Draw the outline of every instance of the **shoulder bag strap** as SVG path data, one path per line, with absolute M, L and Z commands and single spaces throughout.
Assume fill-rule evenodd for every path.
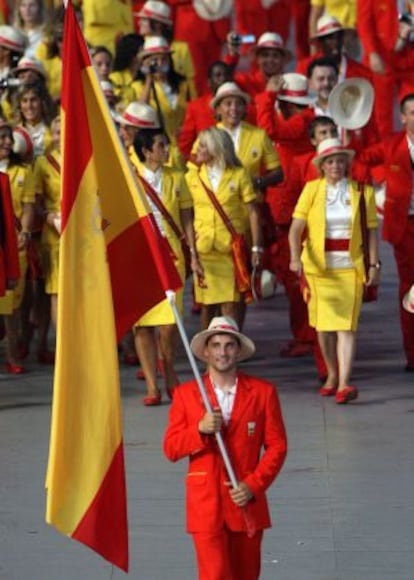
M 59 162 L 50 154 L 46 154 L 45 156 L 48 162 L 55 170 L 60 176 L 61 173 L 61 167 Z
M 187 243 L 185 235 L 179 228 L 157 193 L 153 187 L 137 172 L 136 173 L 139 180 L 143 186 L 146 193 L 151 200 L 160 212 L 170 227 L 181 243 Z
M 208 188 L 201 178 L 200 174 L 197 175 L 205 191 L 216 210 L 220 216 L 225 226 L 233 238 L 238 235 L 234 227 L 229 218 L 222 207 L 215 194 L 210 188 Z

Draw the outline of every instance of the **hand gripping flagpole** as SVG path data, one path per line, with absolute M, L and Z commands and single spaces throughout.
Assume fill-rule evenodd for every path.
M 202 398 L 204 404 L 208 413 L 213 413 L 213 409 L 210 402 L 193 353 L 192 353 L 186 332 L 179 312 L 175 300 L 176 296 L 174 291 L 168 290 L 166 293 L 167 299 L 173 311 L 179 331 L 184 346 Z M 239 485 L 223 440 L 222 434 L 219 432 L 215 432 L 215 436 L 232 486 L 235 490 Z

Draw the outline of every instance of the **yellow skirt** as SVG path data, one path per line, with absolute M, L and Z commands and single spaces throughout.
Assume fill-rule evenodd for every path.
M 45 279 L 45 290 L 46 294 L 58 294 L 59 255 L 59 244 L 42 244 L 40 251 L 42 268 Z
M 331 269 L 321 276 L 306 274 L 307 281 L 310 289 L 310 300 L 308 304 L 309 324 L 318 331 L 356 331 L 361 308 L 363 292 L 363 282 L 355 269 Z
M 173 311 L 167 299 L 165 299 L 156 305 L 148 311 L 136 322 L 134 326 L 138 327 L 152 327 L 175 324 L 176 323 Z M 181 317 L 183 314 L 183 289 L 176 292 L 176 304 Z M 182 280 L 184 285 L 185 277 L 184 266 L 180 261 L 175 264 Z
M 231 254 L 224 253 L 212 251 L 207 254 L 199 254 L 199 258 L 204 271 L 205 281 L 207 288 L 200 288 L 196 280 L 194 281 L 195 295 L 195 302 L 206 305 L 213 304 L 220 304 L 230 302 L 238 302 L 240 299 L 240 294 L 236 287 L 235 274 L 233 260 Z
M 20 277 L 16 287 L 12 291 L 8 291 L 6 295 L 0 298 L 0 314 L 10 314 L 19 308 L 22 302 L 25 290 L 27 270 L 28 266 L 26 250 L 19 250 L 19 255 Z M 10 312 L 10 302 L 12 304 L 12 308 Z

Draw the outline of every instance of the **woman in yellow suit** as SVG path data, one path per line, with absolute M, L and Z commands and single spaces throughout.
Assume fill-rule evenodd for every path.
M 17 362 L 18 352 L 18 335 L 19 309 L 23 298 L 27 268 L 27 260 L 26 249 L 30 238 L 34 215 L 35 191 L 33 173 L 30 167 L 22 163 L 17 155 L 12 152 L 13 140 L 12 126 L 4 122 L 0 122 L 0 171 L 7 173 L 9 177 L 16 225 L 20 268 L 20 280 L 13 291 L 12 302 L 12 312 L 0 312 L 5 314 L 5 324 L 7 336 L 7 371 L 12 374 L 19 374 L 24 372 L 24 367 Z
M 151 195 L 160 200 L 180 231 L 184 232 L 192 254 L 192 267 L 196 269 L 193 222 L 192 217 L 192 201 L 182 173 L 167 167 L 164 165 L 168 158 L 168 141 L 162 129 L 141 129 L 134 139 L 134 147 L 141 164 L 137 172 L 146 192 L 155 218 L 161 232 L 168 242 L 178 270 L 183 280 L 185 276 L 185 266 L 181 243 L 156 203 L 151 199 Z M 178 334 L 173 313 L 168 302 L 164 300 L 138 320 L 135 327 L 135 345 L 146 381 L 147 395 L 142 402 L 148 407 L 161 404 L 161 393 L 157 383 L 157 351 L 156 328 L 159 328 L 159 348 L 163 360 L 165 384 L 168 395 L 172 397 L 172 390 L 178 382 L 174 367 L 174 363 L 178 339 Z M 182 312 L 182 290 L 177 293 L 177 306 Z
M 92 46 L 105 45 L 113 54 L 117 39 L 123 35 L 133 32 L 133 27 L 132 6 L 130 0 L 82 0 L 82 8 L 84 28 L 84 34 L 88 44 Z
M 369 240 L 369 275 L 366 281 L 362 245 L 360 205 L 360 192 L 356 183 L 346 177 L 353 152 L 344 148 L 338 139 L 326 139 L 319 144 L 317 155 L 314 160 L 322 175 L 320 179 L 308 182 L 302 192 L 295 209 L 289 236 L 291 256 L 290 269 L 300 275 L 304 272 L 309 288 L 310 296 L 308 304 L 309 322 L 317 331 L 319 342 L 328 372 L 327 380 L 320 390 L 322 396 L 335 396 L 337 404 L 343 404 L 358 397 L 358 390 L 349 383 L 354 358 L 356 333 L 362 300 L 364 282 L 368 285 L 378 285 L 379 273 L 377 222 L 373 187 L 365 186 L 365 199 Z M 302 238 L 306 228 L 307 232 L 302 253 L 301 252 Z
M 50 296 L 50 309 L 52 321 L 56 329 L 59 255 L 60 231 L 60 191 L 61 177 L 60 168 L 61 164 L 60 143 L 60 118 L 56 116 L 51 125 L 52 142 L 50 150 L 46 155 L 38 157 L 35 164 L 36 193 L 41 196 L 45 222 L 42 232 L 40 249 L 42 268 L 45 279 L 45 293 Z
M 185 78 L 174 70 L 171 58 L 171 49 L 164 37 L 150 36 L 145 39 L 143 48 L 139 55 L 141 67 L 137 75 L 137 79 L 132 85 L 138 101 L 149 104 L 159 113 L 160 120 L 172 146 L 177 146 L 177 138 L 184 119 L 186 107 L 189 97 L 188 84 Z
M 259 218 L 256 202 L 256 195 L 249 175 L 236 156 L 232 140 L 224 130 L 213 127 L 200 132 L 195 160 L 198 167 L 191 165 L 186 178 L 193 200 L 194 208 L 194 228 L 196 232 L 196 248 L 203 274 L 199 284 L 195 283 L 195 302 L 202 304 L 202 328 L 206 328 L 219 307 L 222 316 L 229 316 L 237 320 L 238 316 L 237 305 L 241 297 L 236 286 L 235 272 L 231 250 L 231 236 L 206 192 L 205 186 L 213 192 L 238 233 L 245 234 L 247 229 L 245 214 L 247 208 L 252 239 L 252 266 L 260 265 L 262 251 Z

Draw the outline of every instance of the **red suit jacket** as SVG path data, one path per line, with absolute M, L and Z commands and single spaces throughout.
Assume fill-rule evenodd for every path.
M 180 132 L 178 139 L 178 144 L 181 152 L 186 159 L 190 156 L 191 149 L 200 131 L 204 130 L 216 124 L 216 120 L 214 114 L 214 110 L 211 108 L 210 103 L 213 97 L 210 92 L 197 99 L 190 101 L 187 105 L 185 117 Z
M 200 434 L 198 424 L 205 412 L 199 391 L 194 380 L 178 387 L 175 391 L 164 441 L 164 452 L 168 459 L 174 462 L 189 456 L 189 464 L 186 482 L 187 531 L 191 533 L 198 532 L 215 532 L 222 529 L 224 522 L 232 531 L 246 531 L 246 524 L 242 509 L 235 505 L 229 496 L 228 477 L 214 437 Z M 251 524 L 258 530 L 270 527 L 271 523 L 265 492 L 280 471 L 287 452 L 286 434 L 276 389 L 272 383 L 239 373 L 235 400 L 230 422 L 223 430 L 223 438 L 238 480 L 245 482 L 254 494 L 246 509 Z M 209 378 L 205 376 L 204 381 L 213 407 L 219 407 Z
M 409 153 L 406 132 L 399 132 L 359 153 L 356 158 L 358 162 L 371 166 L 384 165 L 386 188 L 386 198 L 384 209 L 383 238 L 394 245 L 398 244 L 402 238 L 408 222 L 408 214 L 413 188 L 413 179 L 411 159 Z
M 16 230 L 12 202 L 9 179 L 7 174 L 0 172 L 0 297 L 6 293 L 7 281 L 11 279 L 16 280 L 20 277 L 20 271 L 18 254 Z
M 359 0 L 357 3 L 357 27 L 359 36 L 363 47 L 365 58 L 368 58 L 371 53 L 376 52 L 379 54 L 389 68 L 395 68 L 401 71 L 414 66 L 414 51 L 409 45 L 404 49 L 398 53 L 394 52 L 394 47 L 399 35 L 398 10 L 396 0 Z
M 276 93 L 266 91 L 256 96 L 255 101 L 256 105 L 257 125 L 266 131 L 272 140 L 276 143 L 276 147 L 284 174 L 284 181 L 277 186 L 268 188 L 266 197 L 273 219 L 277 225 L 289 225 L 297 199 L 293 189 L 290 185 L 292 161 L 299 155 L 314 151 L 309 139 L 308 128 L 310 122 L 316 117 L 313 109 L 307 108 L 287 119 L 276 113 L 274 107 Z
M 351 78 L 360 77 L 372 82 L 372 73 L 367 67 L 351 58 L 345 55 L 346 61 L 346 65 L 345 78 Z M 320 58 L 325 56 L 321 51 L 316 54 L 301 60 L 297 62 L 296 72 L 307 76 L 308 67 L 315 59 Z

